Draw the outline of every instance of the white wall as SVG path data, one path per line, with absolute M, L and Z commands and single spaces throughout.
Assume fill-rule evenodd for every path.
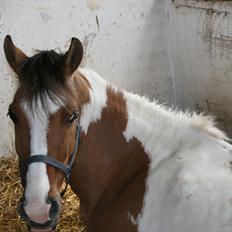
M 227 2 L 217 1 L 219 2 L 184 0 L 175 0 L 175 1 L 169 12 L 169 26 L 171 30 L 171 37 L 169 38 L 171 42 L 172 58 L 174 70 L 174 77 L 176 84 L 176 93 L 178 106 L 184 109 L 188 108 L 214 114 L 219 121 L 222 128 L 226 130 L 229 135 L 232 136 L 232 2 Z
M 232 94 L 232 77 L 231 73 L 232 45 L 232 10 L 231 3 L 214 3 L 189 0 L 116 0 L 39 0 L 35 1 L 27 0 L 0 0 L 0 68 L 1 72 L 0 91 L 0 105 L 1 115 L 0 134 L 1 138 L 0 145 L 0 155 L 9 155 L 13 149 L 13 134 L 12 125 L 6 115 L 8 106 L 11 101 L 17 82 L 4 57 L 2 46 L 5 35 L 10 34 L 14 42 L 29 55 L 33 54 L 36 49 L 57 49 L 57 51 L 64 51 L 68 48 L 71 37 L 76 36 L 82 40 L 85 50 L 85 57 L 83 64 L 96 70 L 104 77 L 114 83 L 126 89 L 135 91 L 143 95 L 148 95 L 151 99 L 155 97 L 162 102 L 176 105 L 180 108 L 184 109 L 188 108 L 216 113 L 220 120 L 224 122 L 228 132 L 232 133 L 232 127 L 230 122 Z
M 85 48 L 85 57 L 83 64 L 94 69 L 107 79 L 118 85 L 123 87 L 129 90 L 133 90 L 151 97 L 159 96 L 161 100 L 167 102 L 173 95 L 165 43 L 163 43 L 165 24 L 163 12 L 163 3 L 156 3 L 152 0 L 138 0 L 134 1 L 116 0 L 103 0 L 99 1 L 95 0 L 80 1 L 76 0 L 65 0 L 51 1 L 39 0 L 35 1 L 27 0 L 0 0 L 0 64 L 1 76 L 0 87 L 1 117 L 0 132 L 1 136 L 0 155 L 7 155 L 12 149 L 12 131 L 8 128 L 13 126 L 6 117 L 7 109 L 15 89 L 16 81 L 12 72 L 6 62 L 2 48 L 3 40 L 6 34 L 10 34 L 14 42 L 29 55 L 33 54 L 35 49 L 48 49 L 57 48 L 57 50 L 65 51 L 68 47 L 71 37 L 76 36 L 82 40 Z M 99 25 L 98 27 L 96 18 L 98 18 Z

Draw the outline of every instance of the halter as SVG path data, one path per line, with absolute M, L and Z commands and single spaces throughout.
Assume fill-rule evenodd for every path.
M 75 142 L 73 151 L 69 157 L 69 159 L 66 165 L 48 155 L 42 155 L 40 154 L 31 156 L 26 160 L 19 159 L 20 175 L 23 187 L 25 187 L 26 181 L 26 173 L 28 169 L 28 166 L 33 163 L 44 163 L 54 167 L 59 170 L 63 172 L 66 180 L 66 184 L 64 189 L 60 194 L 61 197 L 63 197 L 67 189 L 67 187 L 69 183 L 70 176 L 74 162 L 75 162 L 77 154 L 79 142 L 80 142 L 80 133 L 81 131 L 77 113 L 75 112 L 74 111 L 73 116 L 75 121 L 78 121 L 76 129 L 75 138 Z

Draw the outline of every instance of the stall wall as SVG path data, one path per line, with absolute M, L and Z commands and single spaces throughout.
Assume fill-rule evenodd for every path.
M 232 134 L 232 127 L 230 122 L 232 94 L 231 60 L 232 56 L 232 29 L 231 25 L 232 19 L 232 8 L 229 2 L 216 2 L 185 0 L 126 0 L 87 0 L 83 1 L 77 0 L 39 0 L 35 1 L 25 0 L 1 0 L 0 5 L 0 68 L 1 72 L 0 91 L 0 105 L 1 115 L 0 134 L 1 138 L 0 145 L 0 155 L 10 155 L 14 150 L 13 126 L 6 116 L 8 106 L 18 83 L 16 77 L 10 69 L 4 56 L 2 46 L 5 35 L 10 34 L 14 42 L 29 55 L 34 54 L 36 50 L 53 49 L 59 52 L 65 52 L 69 45 L 71 37 L 78 37 L 83 42 L 85 53 L 82 65 L 94 69 L 106 79 L 115 84 L 128 90 L 136 92 L 142 95 L 147 95 L 151 100 L 155 98 L 162 102 L 184 110 L 189 109 L 200 111 L 205 111 L 215 114 L 228 133 Z
M 175 90 L 178 107 L 182 109 L 192 109 L 200 112 L 201 111 L 215 115 L 219 122 L 219 124 L 231 137 L 232 133 L 232 1 L 211 1 L 175 0 L 172 4 L 168 16 L 171 37 L 169 37 L 171 44 L 174 77 L 176 85 Z

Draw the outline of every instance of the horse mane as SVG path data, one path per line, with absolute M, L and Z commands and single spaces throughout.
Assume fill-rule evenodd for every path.
M 175 109 L 172 107 L 161 104 L 155 100 L 151 101 L 145 96 L 141 96 L 135 93 L 124 90 L 116 87 L 104 79 L 92 70 L 84 69 L 79 69 L 83 76 L 87 78 L 93 88 L 92 94 L 96 96 L 98 103 L 94 103 L 104 105 L 102 101 L 103 97 L 99 97 L 102 93 L 99 92 L 103 89 L 109 88 L 116 92 L 122 92 L 125 99 L 127 103 L 128 117 L 133 120 L 134 126 L 138 126 L 137 131 L 140 135 L 144 135 L 146 128 L 144 125 L 148 124 L 147 128 L 155 128 L 158 121 L 158 129 L 162 130 L 166 130 L 167 126 L 170 127 L 178 133 L 180 127 L 185 130 L 192 128 L 203 132 L 215 138 L 229 141 L 229 139 L 225 133 L 217 127 L 217 124 L 213 116 L 206 116 L 202 113 L 198 113 L 186 111 L 185 112 Z M 88 127 L 85 127 L 86 132 Z M 152 135 L 148 135 L 149 138 Z
M 137 107 L 133 107 L 135 110 L 138 109 L 138 112 L 133 112 L 136 114 L 142 114 L 139 112 L 143 112 L 143 117 L 148 121 L 152 123 L 153 119 L 157 117 L 157 113 L 159 115 L 158 117 L 171 122 L 175 125 L 180 125 L 184 126 L 188 128 L 194 128 L 198 130 L 202 131 L 209 135 L 218 139 L 230 141 L 225 132 L 218 128 L 215 119 L 215 117 L 211 116 L 207 116 L 203 113 L 189 112 L 188 110 L 184 112 L 173 108 L 174 107 L 169 107 L 163 104 L 159 104 L 155 99 L 152 103 L 146 96 L 142 97 L 138 95 L 133 93 L 129 93 L 125 91 L 125 95 L 133 102 L 132 104 L 137 105 Z
M 54 50 L 49 51 L 41 51 L 33 56 L 27 59 L 23 64 L 20 70 L 19 80 L 23 91 L 24 96 L 24 100 L 30 105 L 32 109 L 35 109 L 39 101 L 41 105 L 48 112 L 48 101 L 52 100 L 51 101 L 57 104 L 59 104 L 64 101 L 65 97 L 64 97 L 67 92 L 68 87 L 64 72 L 64 68 L 62 64 L 64 63 L 64 55 L 56 53 Z

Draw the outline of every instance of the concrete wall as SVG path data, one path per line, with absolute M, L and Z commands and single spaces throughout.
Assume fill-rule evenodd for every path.
M 212 2 L 187 0 L 175 0 L 170 8 L 169 15 L 169 25 L 171 32 L 171 37 L 169 37 L 171 45 L 174 77 L 176 85 L 175 90 L 178 106 L 183 109 L 193 109 L 197 111 L 204 111 L 216 115 L 222 128 L 231 136 L 232 134 L 232 1 L 228 2 L 216 1 Z
M 190 0 L 116 0 L 84 0 L 39 0 L 35 1 L 27 0 L 0 0 L 0 68 L 1 72 L 0 91 L 0 104 L 1 115 L 0 134 L 1 138 L 0 145 L 0 155 L 9 155 L 13 150 L 13 135 L 12 124 L 6 116 L 7 109 L 17 85 L 17 80 L 6 62 L 2 48 L 3 40 L 6 34 L 10 34 L 17 46 L 24 50 L 28 55 L 32 55 L 36 49 L 55 49 L 59 51 L 64 51 L 68 48 L 71 37 L 76 36 L 82 40 L 85 50 L 85 57 L 82 64 L 94 69 L 107 79 L 119 86 L 159 100 L 183 109 L 205 110 L 216 114 L 227 130 L 232 135 L 231 110 L 232 68 L 230 64 L 232 56 L 232 29 L 231 25 L 232 19 L 232 3 L 220 2 L 205 2 Z

